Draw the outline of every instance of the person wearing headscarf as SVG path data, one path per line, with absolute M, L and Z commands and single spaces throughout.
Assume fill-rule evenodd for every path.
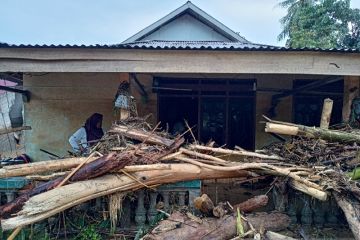
M 97 140 L 101 139 L 104 134 L 102 129 L 102 125 L 103 115 L 98 113 L 94 113 L 87 119 L 84 125 L 79 129 L 69 138 L 69 142 L 76 154 L 77 153 L 83 154 L 88 152 L 89 148 L 90 147 L 97 143 Z

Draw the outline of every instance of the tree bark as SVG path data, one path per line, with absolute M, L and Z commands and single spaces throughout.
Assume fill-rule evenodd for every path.
M 249 172 L 236 170 L 232 171 L 219 171 L 198 167 L 191 164 L 171 164 L 171 169 L 137 172 L 133 174 L 134 179 L 124 175 L 111 174 L 91 180 L 72 183 L 59 188 L 48 191 L 30 198 L 26 203 L 18 216 L 4 220 L 2 220 L 2 226 L 4 230 L 7 230 L 22 226 L 28 225 L 47 218 L 71 207 L 95 198 L 111 194 L 115 192 L 132 191 L 144 187 L 143 184 L 149 185 L 154 185 L 199 179 L 210 179 L 225 178 L 244 177 L 249 176 Z
M 6 166 L 0 169 L 0 178 L 4 178 L 20 176 L 27 176 L 31 179 L 33 175 L 44 173 L 52 173 L 58 171 L 66 171 L 71 169 L 77 166 L 81 163 L 87 159 L 84 157 L 77 158 L 72 158 L 57 160 L 51 160 L 32 163 Z M 166 169 L 170 169 L 168 164 L 153 164 L 151 165 L 135 165 L 127 166 L 123 169 L 128 172 L 145 171 Z M 98 158 L 94 157 L 89 161 L 93 161 Z M 35 177 L 41 178 L 41 176 L 34 176 Z
M 235 212 L 237 208 L 246 213 L 251 212 L 259 208 L 267 205 L 268 201 L 268 197 L 265 195 L 260 195 L 249 199 L 246 201 L 239 204 L 237 204 L 233 206 Z
M 80 181 L 89 179 L 97 177 L 103 175 L 108 172 L 112 170 L 117 170 L 121 169 L 126 165 L 132 160 L 133 155 L 128 153 L 124 153 L 119 155 L 112 154 L 101 157 L 94 161 L 84 166 L 77 171 L 68 181 Z M 63 176 L 56 179 L 43 183 L 28 191 L 24 193 L 13 201 L 4 205 L 0 206 L 0 216 L 3 218 L 9 217 L 13 213 L 19 211 L 27 200 L 31 197 L 50 190 L 54 188 L 64 180 L 65 176 Z
M 208 196 L 207 194 L 204 194 L 200 197 L 198 197 L 194 199 L 194 207 L 197 209 L 201 212 L 209 216 L 210 214 L 211 216 L 214 208 L 214 205 L 212 201 Z
M 277 233 L 271 231 L 267 231 L 265 235 L 268 240 L 297 240 L 294 238 L 290 237 Z
M 151 132 L 141 131 L 137 129 L 132 129 L 125 126 L 118 125 L 120 126 L 115 126 L 110 129 L 109 132 L 112 133 L 120 133 L 124 135 L 129 138 L 143 142 L 160 145 L 164 146 L 169 147 L 174 144 L 174 140 L 162 137 L 157 134 L 152 134 Z
M 343 211 L 344 213 L 350 228 L 356 240 L 360 240 L 360 220 L 359 216 L 360 212 L 360 208 L 343 197 L 339 195 L 340 194 L 334 192 L 334 197 L 338 205 Z
M 236 229 L 236 219 L 235 215 L 227 215 L 220 219 L 210 218 L 203 219 L 202 223 L 200 224 L 191 220 L 184 215 L 178 212 L 176 212 L 167 219 L 172 219 L 160 222 L 159 226 L 152 231 L 152 233 L 146 235 L 143 239 L 146 240 L 158 240 L 162 239 L 166 240 L 175 239 L 181 240 L 190 239 L 200 239 L 207 240 L 205 239 L 218 240 L 226 240 L 233 237 L 237 234 Z M 247 216 L 247 220 L 252 224 L 254 228 L 258 230 L 263 227 L 267 230 L 277 231 L 282 230 L 288 227 L 290 223 L 290 219 L 287 215 L 280 213 L 259 213 L 259 214 Z M 174 222 L 185 223 L 180 225 L 182 227 L 168 231 L 161 231 L 163 225 L 165 230 L 166 226 Z M 246 221 L 242 221 L 245 233 L 246 232 L 251 229 L 250 228 Z
M 31 163 L 6 166 L 0 169 L 0 178 L 5 178 L 19 176 L 24 176 L 42 173 L 68 170 L 77 166 L 82 162 L 86 160 L 86 157 L 82 157 L 80 158 L 70 158 L 58 160 L 51 160 Z M 91 162 L 97 158 L 95 157 L 90 160 Z

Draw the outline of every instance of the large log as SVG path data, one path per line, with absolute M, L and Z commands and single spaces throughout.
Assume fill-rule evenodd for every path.
M 77 182 L 55 189 L 43 193 L 30 198 L 25 204 L 18 216 L 8 219 L 2 220 L 2 227 L 6 230 L 31 224 L 40 221 L 56 214 L 69 208 L 95 198 L 111 194 L 115 192 L 132 191 L 143 187 L 145 183 L 147 186 L 199 179 L 210 179 L 225 178 L 244 177 L 249 176 L 249 172 L 240 170 L 228 171 L 220 171 L 203 168 L 189 164 L 171 164 L 171 169 L 139 172 L 134 173 L 132 178 L 126 175 L 111 174 L 94 179 L 85 181 Z
M 319 138 L 327 141 L 334 142 L 342 142 L 346 143 L 348 142 L 352 142 L 360 144 L 360 135 L 346 132 L 342 131 L 331 130 L 305 126 L 301 125 L 296 125 L 289 123 L 281 123 L 267 122 L 266 125 L 265 132 L 280 134 L 295 136 L 301 136 L 311 138 Z
M 258 195 L 260 196 L 256 196 L 247 200 L 246 201 L 239 204 L 234 205 L 233 208 L 236 210 L 238 208 L 242 211 L 246 213 L 251 212 L 261 207 L 266 206 L 268 202 L 268 198 L 267 195 Z
M 210 218 L 203 219 L 202 224 L 190 220 L 186 215 L 176 212 L 170 216 L 167 220 L 161 221 L 159 225 L 149 234 L 143 237 L 144 240 L 165 240 L 176 239 L 180 240 L 191 239 L 198 239 L 225 240 L 230 239 L 237 235 L 236 226 L 236 219 L 235 215 L 227 215 L 220 219 Z M 267 230 L 277 231 L 285 229 L 290 225 L 290 219 L 287 215 L 280 213 L 259 213 L 259 214 L 247 216 L 247 219 L 255 229 L 259 230 L 261 226 Z M 175 222 L 179 223 L 180 227 L 167 231 L 166 230 L 167 227 Z M 246 221 L 242 221 L 245 233 L 246 232 L 251 229 L 250 228 Z
M 51 160 L 31 163 L 6 166 L 0 169 L 0 178 L 5 178 L 19 176 L 24 176 L 42 173 L 67 170 L 73 168 L 77 166 L 81 163 L 87 159 L 84 157 L 77 158 L 70 158 L 58 160 Z M 97 158 L 95 157 L 90 160 L 91 162 Z
M 342 210 L 344 213 L 350 228 L 356 240 L 360 240 L 360 213 L 360 207 L 356 204 L 352 203 L 348 200 L 341 196 L 337 193 L 333 192 L 335 193 L 333 195 L 338 205 Z
M 124 135 L 129 138 L 143 142 L 155 144 L 164 146 L 169 147 L 174 144 L 174 140 L 159 136 L 159 135 L 149 132 L 144 131 L 137 129 L 132 129 L 125 126 L 119 125 L 113 127 L 108 131 L 111 133 L 120 133 Z
M 80 181 L 89 179 L 97 177 L 105 174 L 112 170 L 117 170 L 121 169 L 131 161 L 134 156 L 128 153 L 124 153 L 119 155 L 111 154 L 101 157 L 94 161 L 84 166 L 77 171 L 69 180 L 72 181 Z M 54 188 L 64 180 L 65 176 L 63 176 L 56 179 L 43 183 L 28 191 L 24 193 L 13 201 L 4 205 L 0 206 L 0 216 L 4 218 L 5 217 L 9 217 L 12 213 L 16 212 L 21 209 L 24 204 L 29 198 L 39 194 L 50 190 Z
M 51 160 L 31 163 L 6 166 L 0 169 L 0 178 L 4 178 L 22 176 L 28 176 L 29 179 L 31 179 L 33 175 L 35 179 L 36 178 L 41 178 L 41 176 L 34 176 L 38 174 L 45 173 L 50 173 L 58 171 L 64 171 L 69 170 L 77 166 L 87 159 L 84 157 L 77 158 L 71 158 L 56 160 Z M 164 169 L 168 169 L 170 167 L 166 164 L 154 164 L 150 165 L 137 165 L 127 166 L 123 169 L 128 172 L 144 171 Z M 94 161 L 97 157 L 92 157 L 90 161 Z

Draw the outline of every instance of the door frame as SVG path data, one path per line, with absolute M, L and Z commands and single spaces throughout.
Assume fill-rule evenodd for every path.
M 253 109 L 252 114 L 253 118 L 252 127 L 253 134 L 252 141 L 252 148 L 255 149 L 256 143 L 256 113 L 257 93 L 256 89 L 257 81 L 255 78 L 238 79 L 230 78 L 196 78 L 154 77 L 153 80 L 153 90 L 157 96 L 157 121 L 160 122 L 160 98 L 165 97 L 193 97 L 197 98 L 198 104 L 198 113 L 197 120 L 198 128 L 197 139 L 201 139 L 201 122 L 201 105 L 203 97 L 210 98 L 225 98 L 226 107 L 225 114 L 226 112 L 225 121 L 225 142 L 228 143 L 229 139 L 229 100 L 232 98 L 248 98 L 252 100 Z M 180 83 L 170 84 L 177 90 L 183 90 L 189 93 L 187 94 L 183 94 L 179 93 L 173 94 L 166 84 L 164 84 L 166 89 L 163 93 L 162 90 L 160 81 L 166 82 L 167 81 L 179 81 Z M 210 81 L 225 81 L 226 85 L 224 86 L 212 86 L 208 84 L 204 84 L 203 81 L 209 82 Z M 223 92 L 226 94 L 206 94 L 210 91 L 217 92 Z M 247 84 L 246 88 L 242 88 L 241 83 Z M 198 82 L 196 83 L 191 83 L 187 84 L 186 81 Z M 239 93 L 240 95 L 233 95 L 230 93 Z M 236 83 L 231 86 L 230 82 Z M 165 92 L 169 91 L 169 93 Z

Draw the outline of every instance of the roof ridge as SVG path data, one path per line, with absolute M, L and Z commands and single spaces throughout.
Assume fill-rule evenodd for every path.
M 177 17 L 182 14 L 188 12 L 188 14 L 192 15 L 192 11 L 205 21 L 204 24 L 207 24 L 214 29 L 220 31 L 219 34 L 221 34 L 225 37 L 235 42 L 239 42 L 250 43 L 250 42 L 239 34 L 234 31 L 195 5 L 191 1 L 187 1 L 187 2 L 163 17 L 159 19 L 142 30 L 123 41 L 122 43 L 126 43 L 135 42 L 143 38 L 159 29 L 161 27 L 167 24 L 172 21 Z

